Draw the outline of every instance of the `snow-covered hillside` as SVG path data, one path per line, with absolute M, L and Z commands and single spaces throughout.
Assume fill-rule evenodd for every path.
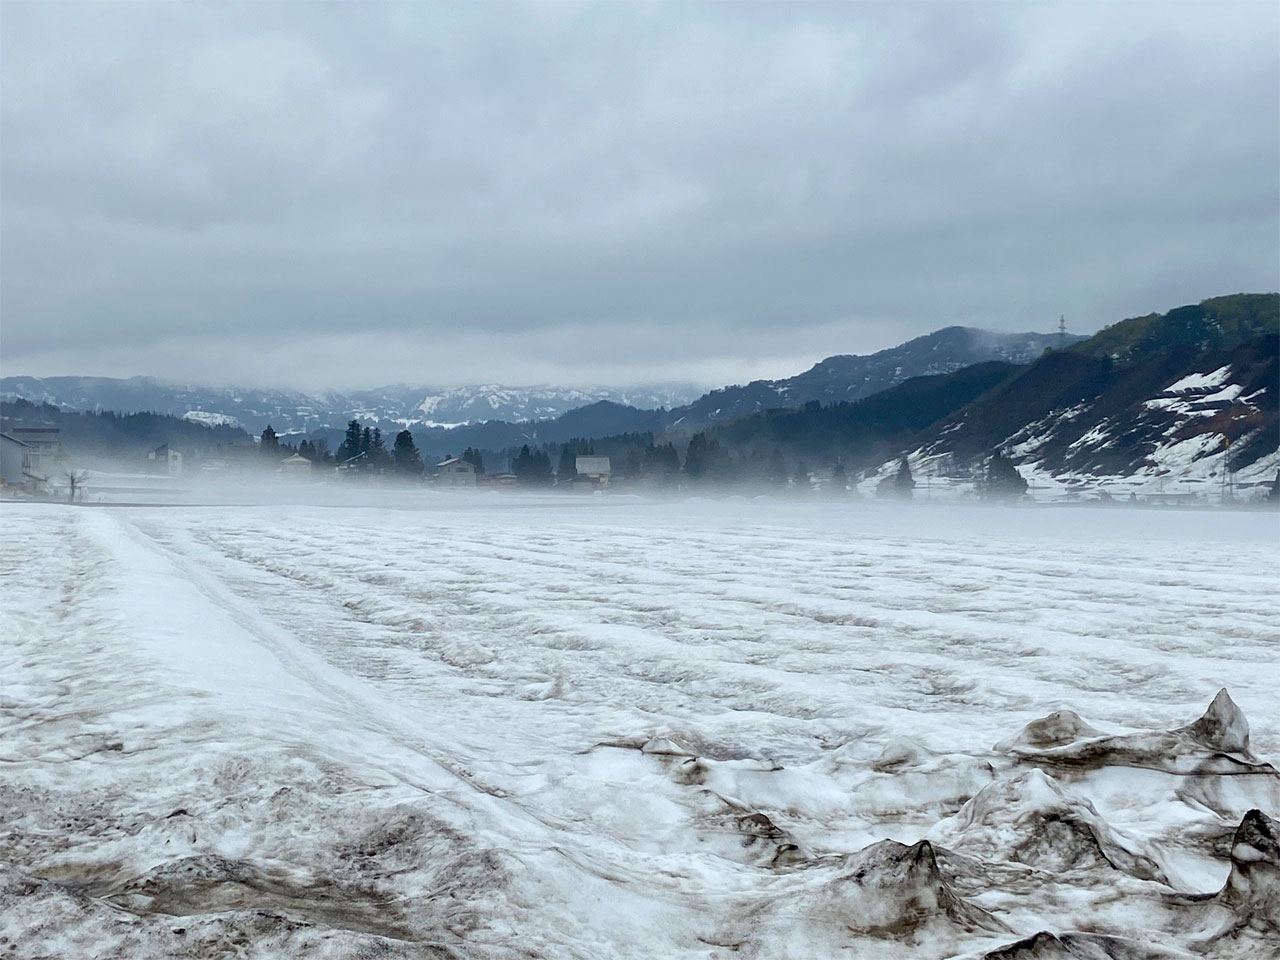
M 1191 365 L 1166 362 L 1081 397 L 1078 390 L 1069 399 L 1020 420 L 1016 382 L 1007 393 L 963 412 L 937 430 L 935 437 L 907 454 L 913 473 L 953 492 L 972 490 L 972 483 L 956 476 L 967 455 L 980 457 L 999 448 L 1035 486 L 1040 499 L 1068 493 L 1183 496 L 1214 502 L 1224 498 L 1250 500 L 1265 496 L 1280 469 L 1280 429 L 1277 418 L 1275 338 L 1244 343 L 1230 354 L 1231 362 L 1221 363 L 1206 356 Z M 868 474 L 866 489 L 896 469 L 896 458 Z M 1026 377 L 1053 384 L 1054 372 L 1041 364 Z M 1018 427 L 991 433 L 999 418 Z M 982 445 L 974 443 L 975 435 L 986 438 Z M 1069 364 L 1073 358 L 1055 358 Z
M 1275 517 L 1244 514 L 948 509 L 756 502 L 666 504 L 414 493 L 378 507 L 100 509 L 3 504 L 0 562 L 0 955 L 18 957 L 827 957 L 1261 957 L 1280 943 L 1275 825 L 1263 812 L 1280 810 L 1280 702 L 1273 671 L 1280 614 L 1273 573 L 1280 556 Z

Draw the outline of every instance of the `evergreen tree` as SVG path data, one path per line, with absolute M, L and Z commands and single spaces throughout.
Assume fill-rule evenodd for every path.
M 385 448 L 380 428 L 374 427 L 370 433 L 368 450 L 370 466 L 379 469 L 384 469 L 391 464 L 391 459 Z
M 896 496 L 905 499 L 910 499 L 916 482 L 912 476 L 907 458 L 903 456 L 900 460 L 898 471 L 894 478 L 893 489 Z
M 527 444 L 522 446 L 515 458 L 511 462 L 511 473 L 515 475 L 518 483 L 528 483 L 532 473 L 532 455 Z
M 549 485 L 552 481 L 553 477 L 552 468 L 550 457 L 548 452 L 544 450 L 538 453 L 535 458 L 534 483 L 542 485 Z
M 788 478 L 786 460 L 781 448 L 775 447 L 770 454 L 765 470 L 765 482 L 776 485 L 786 485 Z
M 549 454 L 544 451 L 532 452 L 528 445 L 523 445 L 520 451 L 512 463 L 512 473 L 516 476 L 518 484 L 527 485 L 544 485 L 550 483 L 552 475 L 551 464 Z
M 686 475 L 690 480 L 699 481 L 710 478 L 714 468 L 714 455 L 718 450 L 718 443 L 713 439 L 709 440 L 704 433 L 698 433 L 691 438 L 686 450 L 684 470 Z
M 845 490 L 847 483 L 847 472 L 842 458 L 837 458 L 832 470 L 832 485 L 837 491 L 842 492 Z
M 471 463 L 475 468 L 476 475 L 483 475 L 484 471 L 483 459 L 480 450 L 467 447 L 462 455 L 461 459 L 466 462 Z
M 395 472 L 407 478 L 420 478 L 424 472 L 424 466 L 420 453 L 413 440 L 411 432 L 406 429 L 397 434 L 394 441 L 392 456 Z
M 1018 499 L 1026 493 L 1028 483 L 1021 476 L 1014 465 L 996 450 L 987 462 L 985 472 L 979 483 L 979 495 L 986 499 Z
M 678 453 L 671 442 L 657 447 L 651 442 L 643 449 L 642 462 L 642 472 L 646 479 L 659 486 L 671 486 L 676 483 L 680 472 L 680 462 Z
M 358 453 L 369 453 L 373 440 L 372 431 L 370 427 L 366 426 L 360 431 L 358 446 Z
M 734 471 L 734 466 L 731 455 L 723 448 L 715 437 L 700 433 L 691 438 L 686 454 L 685 465 L 685 473 L 691 480 L 724 481 L 731 479 Z
M 352 419 L 348 424 L 344 440 L 337 450 L 336 458 L 340 464 L 355 457 L 362 451 L 360 447 L 362 432 L 359 421 Z
M 644 476 L 644 450 L 628 445 L 625 452 L 625 457 L 622 462 L 622 471 L 620 476 L 630 481 L 640 481 Z
M 557 483 L 571 482 L 577 477 L 575 448 L 571 442 L 562 445 L 556 472 Z
M 277 436 L 270 423 L 261 434 L 260 441 L 259 452 L 263 457 L 274 460 L 279 459 L 280 447 Z

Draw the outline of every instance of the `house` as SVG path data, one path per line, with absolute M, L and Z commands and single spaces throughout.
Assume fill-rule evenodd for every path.
M 0 486 L 27 487 L 42 485 L 45 478 L 31 471 L 31 462 L 36 450 L 28 444 L 9 434 L 0 433 Z
M 337 464 L 334 469 L 338 476 L 351 480 L 367 480 L 367 475 L 369 468 L 369 460 L 368 451 L 357 453 L 357 454 Z
M 464 486 L 475 487 L 477 482 L 476 469 L 473 463 L 455 457 L 451 457 L 437 464 L 436 484 L 442 486 Z
M 283 475 L 307 478 L 312 475 L 312 461 L 296 453 L 280 461 L 280 470 Z
M 575 466 L 578 482 L 588 482 L 594 485 L 607 485 L 611 478 L 611 465 L 609 456 L 589 455 L 580 455 L 575 458 Z
M 9 434 L 12 439 L 26 446 L 26 473 L 29 479 L 41 482 L 47 481 L 55 475 L 65 471 L 67 467 L 67 459 L 57 428 L 39 427 L 16 427 L 10 429 Z
M 25 443 L 6 433 L 0 433 L 0 483 L 7 485 L 18 485 L 26 482 L 29 465 L 30 447 Z
M 183 455 L 178 451 L 171 449 L 166 442 L 147 454 L 147 460 L 152 472 L 177 475 L 183 472 Z

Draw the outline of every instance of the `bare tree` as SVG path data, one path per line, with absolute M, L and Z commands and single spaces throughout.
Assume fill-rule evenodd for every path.
M 66 475 L 68 480 L 69 487 L 68 502 L 74 502 L 78 490 L 83 498 L 83 485 L 88 476 L 88 472 L 83 470 L 69 470 Z

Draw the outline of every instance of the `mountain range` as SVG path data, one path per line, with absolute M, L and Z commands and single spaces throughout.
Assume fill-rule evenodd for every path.
M 1000 451 L 1029 476 L 1072 483 L 1085 478 L 1128 478 L 1152 482 L 1179 481 L 1180 489 L 1238 481 L 1255 483 L 1272 480 L 1280 466 L 1280 294 L 1220 297 L 1160 314 L 1124 320 L 1062 350 L 1051 351 L 1026 366 L 995 362 L 976 364 L 948 374 L 914 378 L 859 402 L 757 414 L 711 428 L 705 434 L 743 463 L 781 456 L 818 465 L 836 462 L 883 478 L 906 456 L 915 471 L 938 476 L 971 474 L 995 451 Z
M 512 387 L 485 385 L 440 389 L 399 385 L 347 393 L 308 394 L 289 390 L 225 389 L 172 384 L 148 376 L 125 379 L 82 377 L 7 377 L 0 380 L 0 399 L 21 399 L 69 410 L 152 411 L 210 425 L 235 426 L 257 435 L 269 424 L 281 435 L 300 434 L 328 439 L 334 449 L 348 421 L 355 418 L 388 434 L 408 427 L 425 454 L 435 456 L 472 446 L 499 449 L 530 442 L 563 442 L 571 438 L 674 429 L 689 431 L 763 410 L 861 400 L 916 376 L 947 373 L 980 362 L 997 360 L 1015 364 L 1030 362 L 1051 346 L 1070 345 L 1084 337 L 1031 333 L 998 333 L 953 325 L 870 355 L 836 355 L 793 377 L 729 386 L 700 395 L 686 384 L 651 385 L 623 391 L 604 388 Z
M 285 389 L 221 388 L 170 383 L 150 376 L 125 379 L 74 376 L 42 378 L 16 376 L 0 379 L 0 399 L 50 404 L 66 411 L 111 410 L 122 413 L 154 412 L 209 425 L 234 426 L 256 435 L 270 424 L 279 434 L 297 434 L 328 430 L 341 431 L 351 419 L 379 426 L 386 432 L 406 427 L 444 430 L 494 420 L 517 422 L 548 420 L 598 401 L 645 409 L 683 405 L 699 395 L 698 388 L 690 384 L 659 384 L 622 390 L 600 387 L 581 388 L 548 386 L 512 387 L 491 384 L 443 388 L 392 385 L 362 391 L 309 393 Z
M 230 428 L 230 420 L 250 429 L 270 419 L 280 433 L 324 437 L 335 450 L 346 420 L 354 418 L 388 431 L 409 425 L 426 459 L 471 447 L 491 452 L 585 440 L 634 467 L 650 443 L 675 443 L 682 452 L 694 438 L 723 452 L 722 466 L 740 478 L 790 476 L 836 464 L 874 476 L 891 471 L 902 456 L 929 475 L 969 475 L 997 449 L 1029 475 L 1041 478 L 1132 477 L 1207 482 L 1231 473 L 1256 482 L 1273 477 L 1280 460 L 1280 294 L 1236 294 L 1119 322 L 1090 337 L 1060 337 L 1050 334 L 999 334 L 952 326 L 869 356 L 834 356 L 791 378 L 724 387 L 680 404 L 678 388 L 650 388 L 636 392 L 487 387 L 432 391 L 403 387 L 319 397 L 289 392 L 214 391 L 139 380 L 6 378 L 0 385 L 10 415 L 41 417 L 40 408 L 15 411 L 13 398 L 50 402 L 62 410 L 103 408 L 175 411 L 193 423 L 222 424 L 218 435 L 251 438 Z M 527 414 L 511 420 L 482 416 L 489 411 Z
M 823 404 L 859 401 L 914 377 L 944 374 L 978 363 L 993 361 L 1025 365 L 1042 355 L 1047 348 L 1065 346 L 1087 339 L 1083 336 L 1033 333 L 998 333 L 962 326 L 950 326 L 871 355 L 838 355 L 824 359 L 805 372 L 787 379 L 754 381 L 744 386 L 731 386 L 709 392 L 692 403 L 671 413 L 668 426 L 688 429 L 731 420 L 762 410 L 799 407 L 813 400 Z

